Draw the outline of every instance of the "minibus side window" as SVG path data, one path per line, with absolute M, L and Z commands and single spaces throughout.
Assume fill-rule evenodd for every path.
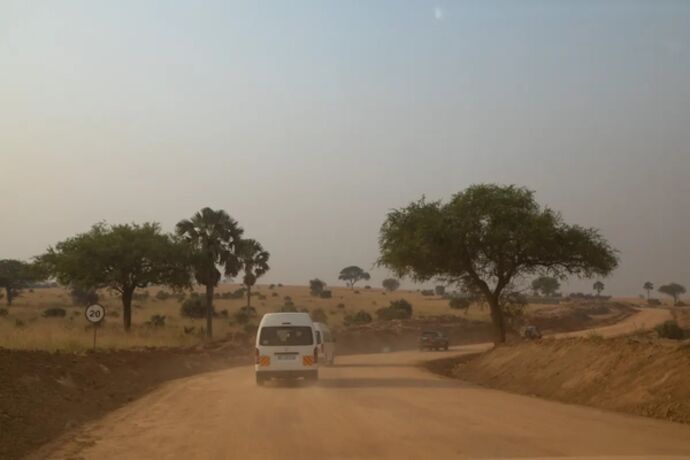
M 317 344 L 321 344 L 322 343 L 321 338 L 321 332 L 319 331 L 315 331 L 316 341 Z

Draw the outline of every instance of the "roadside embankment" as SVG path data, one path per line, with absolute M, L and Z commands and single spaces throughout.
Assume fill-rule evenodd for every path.
M 208 371 L 249 363 L 252 355 L 246 347 L 225 344 L 220 348 L 211 349 L 202 346 L 186 349 L 140 349 L 105 351 L 78 354 L 0 349 L 0 459 L 19 458 L 40 445 L 85 422 L 96 418 L 143 395 L 165 381 Z
M 584 337 L 557 339 L 552 338 L 534 342 L 524 342 L 497 347 L 485 353 L 429 363 L 426 367 L 435 372 L 491 388 L 548 399 L 686 423 L 690 422 L 690 339 L 682 342 L 659 339 L 647 334 L 606 339 L 594 334 Z

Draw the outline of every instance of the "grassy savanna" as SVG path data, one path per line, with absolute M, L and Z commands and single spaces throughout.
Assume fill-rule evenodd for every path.
M 92 330 L 84 317 L 84 307 L 74 306 L 68 290 L 57 287 L 25 291 L 8 309 L 7 315 L 0 317 L 0 347 L 28 349 L 69 350 L 87 349 L 91 346 Z M 447 300 L 437 296 L 425 296 L 415 291 L 401 290 L 390 292 L 375 288 L 350 289 L 343 287 L 328 287 L 332 292 L 332 298 L 327 299 L 311 296 L 308 286 L 281 286 L 257 285 L 253 287 L 252 304 L 257 309 L 257 317 L 249 323 L 256 324 L 263 313 L 279 311 L 288 296 L 298 310 L 305 309 L 312 311 L 321 308 L 328 316 L 330 326 L 342 325 L 345 314 L 365 310 L 374 317 L 377 309 L 389 305 L 390 301 L 404 298 L 413 304 L 413 316 L 430 315 L 460 315 L 469 318 L 489 321 L 488 310 L 473 306 L 465 313 L 450 309 Z M 133 302 L 132 317 L 132 331 L 128 334 L 124 332 L 121 323 L 122 307 L 119 297 L 104 291 L 99 291 L 100 303 L 106 307 L 108 315 L 104 325 L 98 330 L 98 347 L 119 348 L 150 346 L 179 346 L 192 345 L 203 340 L 201 332 L 205 324 L 205 319 L 193 319 L 182 317 L 180 313 L 181 303 L 175 295 L 163 300 L 157 299 L 155 294 L 162 290 L 172 294 L 169 289 L 154 286 L 140 291 Z M 214 298 L 214 306 L 217 313 L 227 310 L 228 317 L 217 317 L 214 322 L 217 338 L 225 338 L 234 333 L 244 331 L 245 325 L 237 322 L 233 316 L 246 304 L 246 298 L 234 299 Z M 43 312 L 47 309 L 56 307 L 63 308 L 68 312 L 64 318 L 43 318 Z M 152 327 L 145 325 L 153 315 L 165 315 L 165 327 Z M 218 294 L 234 291 L 242 286 L 238 284 L 220 284 L 217 290 Z M 202 294 L 202 287 L 195 291 Z

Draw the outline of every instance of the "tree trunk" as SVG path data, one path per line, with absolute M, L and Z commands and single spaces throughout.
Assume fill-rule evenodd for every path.
M 491 295 L 488 300 L 490 308 L 491 317 L 494 329 L 494 344 L 498 345 L 506 342 L 506 336 L 504 318 L 502 310 L 501 310 L 498 298 Z
M 128 288 L 123 289 L 122 295 L 123 315 L 123 326 L 125 331 L 129 332 L 131 328 L 131 309 L 133 294 L 135 288 Z
M 247 285 L 247 306 L 250 307 L 251 305 L 251 285 Z
M 13 289 L 9 287 L 6 287 L 6 296 L 7 302 L 6 300 L 7 306 L 11 306 L 12 305 L 13 297 Z
M 213 305 L 214 285 L 207 285 L 206 288 L 206 337 L 210 339 L 213 334 L 212 328 L 213 324 Z

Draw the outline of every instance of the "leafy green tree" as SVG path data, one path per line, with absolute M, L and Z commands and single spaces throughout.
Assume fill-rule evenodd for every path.
M 155 223 L 112 225 L 102 223 L 93 226 L 90 231 L 75 236 L 59 243 L 39 258 L 39 262 L 63 284 L 84 290 L 107 289 L 120 293 L 123 310 L 123 327 L 128 332 L 131 327 L 131 309 L 132 301 L 136 289 L 154 285 L 167 285 L 175 289 L 187 287 L 190 283 L 189 254 L 186 247 L 168 235 L 161 233 L 159 225 Z
M 326 287 L 326 283 L 323 281 L 317 278 L 316 278 L 309 281 L 310 289 L 310 295 L 320 297 L 321 295 L 324 291 Z
M 400 287 L 400 283 L 397 279 L 393 278 L 388 278 L 383 280 L 382 285 L 387 291 L 391 292 L 395 291 Z
M 686 289 L 684 286 L 674 282 L 668 283 L 670 284 L 663 285 L 658 288 L 658 291 L 664 294 L 668 295 L 672 297 L 675 305 L 679 304 L 679 298 L 682 294 L 686 293 Z
M 421 282 L 436 278 L 442 279 L 447 283 L 456 283 L 470 291 L 480 293 L 490 308 L 496 344 L 505 342 L 504 310 L 509 312 L 511 285 L 514 280 L 537 273 L 554 276 L 574 275 L 587 277 L 609 274 L 618 264 L 616 252 L 597 230 L 564 223 L 560 215 L 548 208 L 543 208 L 535 201 L 532 190 L 515 186 L 475 185 L 455 195 L 448 203 L 427 202 L 424 198 L 405 207 L 390 212 L 380 230 L 379 243 L 381 253 L 378 263 L 394 271 L 397 276 L 409 276 Z
M 348 287 L 353 288 L 356 283 L 361 280 L 370 280 L 370 274 L 366 272 L 361 268 L 357 266 L 349 266 L 342 269 L 339 275 L 339 279 L 346 281 Z
M 434 293 L 438 296 L 444 296 L 446 291 L 445 288 L 445 286 L 441 285 L 437 285 L 434 289 Z
M 601 292 L 605 289 L 605 287 L 604 283 L 600 281 L 596 281 L 593 285 L 593 290 L 597 292 L 597 296 L 601 296 Z
M 560 283 L 555 277 L 542 276 L 537 278 L 532 281 L 531 286 L 532 290 L 536 293 L 540 293 L 545 296 L 550 297 L 555 295 L 560 287 Z
M 238 253 L 244 272 L 243 283 L 246 288 L 247 300 L 247 306 L 251 308 L 251 292 L 252 286 L 256 284 L 257 279 L 264 275 L 270 269 L 268 262 L 270 256 L 269 252 L 265 251 L 261 244 L 257 241 L 252 239 L 242 239 L 238 246 Z
M 206 294 L 206 337 L 211 338 L 213 334 L 213 301 L 214 291 L 220 280 L 222 275 L 218 267 L 222 268 L 225 275 L 229 277 L 236 277 L 242 268 L 242 264 L 237 252 L 243 231 L 236 221 L 223 210 L 214 210 L 206 206 L 189 219 L 180 220 L 176 227 L 176 234 L 190 245 L 193 254 L 192 258 L 194 277 L 198 283 L 205 286 Z
M 29 286 L 33 282 L 39 281 L 45 278 L 36 265 L 18 260 L 11 259 L 0 260 L 0 289 L 4 289 L 6 294 L 6 302 L 8 306 L 11 306 L 14 299 L 20 295 L 22 290 Z
M 650 300 L 650 293 L 653 289 L 654 291 L 654 285 L 652 282 L 648 281 L 644 283 L 643 288 L 643 289 L 647 291 L 647 300 Z

